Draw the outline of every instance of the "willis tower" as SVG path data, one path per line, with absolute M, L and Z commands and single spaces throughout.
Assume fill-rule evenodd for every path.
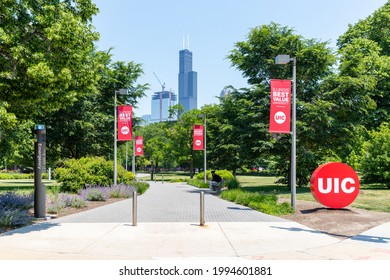
M 185 112 L 189 111 L 189 110 L 197 108 L 197 72 L 192 71 L 192 53 L 188 49 L 184 49 L 179 52 L 179 73 L 178 77 L 179 95 L 179 102 L 183 107 Z

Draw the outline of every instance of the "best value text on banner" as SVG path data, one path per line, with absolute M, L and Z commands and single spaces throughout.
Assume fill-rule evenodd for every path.
M 290 133 L 290 127 L 291 95 L 291 80 L 280 80 L 272 79 L 271 82 L 271 87 L 270 110 L 270 117 L 269 132 L 274 133 Z
M 117 107 L 118 111 L 118 141 L 128 141 L 132 140 L 132 106 L 119 106 Z
M 204 148 L 204 129 L 203 125 L 194 125 L 193 134 L 193 150 L 203 150 Z

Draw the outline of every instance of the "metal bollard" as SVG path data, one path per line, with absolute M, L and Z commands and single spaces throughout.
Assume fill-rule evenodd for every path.
M 162 184 L 164 184 L 164 175 L 162 175 Z
M 132 216 L 133 226 L 137 226 L 137 191 L 133 191 L 133 197 L 132 212 Z
M 200 226 L 204 226 L 205 225 L 204 212 L 204 191 L 201 191 L 200 194 Z

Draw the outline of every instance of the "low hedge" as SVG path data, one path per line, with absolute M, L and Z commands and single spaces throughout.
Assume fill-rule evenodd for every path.
M 233 179 L 234 178 L 233 173 L 227 170 L 215 170 L 215 173 L 220 176 L 220 177 L 226 181 Z M 195 178 L 199 180 L 205 179 L 204 178 L 204 172 L 199 172 L 201 173 L 196 174 Z M 207 180 L 211 180 L 212 178 L 211 170 L 206 170 Z

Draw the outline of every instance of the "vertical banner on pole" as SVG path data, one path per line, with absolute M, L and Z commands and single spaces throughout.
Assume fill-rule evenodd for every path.
M 203 150 L 204 148 L 204 126 L 202 125 L 194 125 L 193 132 L 193 150 Z
M 118 136 L 117 140 L 120 141 L 128 141 L 132 140 L 132 106 L 118 106 Z
M 272 79 L 271 82 L 271 87 L 270 110 L 270 117 L 269 132 L 274 133 L 290 133 L 290 127 L 291 95 L 291 80 L 280 80 Z
M 143 137 L 141 136 L 135 136 L 135 155 L 138 156 L 143 156 L 144 154 L 143 141 Z

